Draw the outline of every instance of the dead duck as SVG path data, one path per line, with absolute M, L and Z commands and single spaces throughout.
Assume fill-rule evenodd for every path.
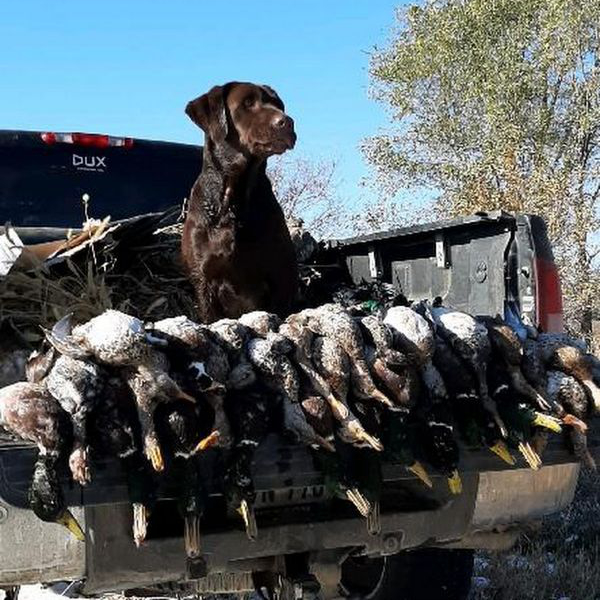
M 89 418 L 95 407 L 103 398 L 107 375 L 99 366 L 90 361 L 75 359 L 68 356 L 60 355 L 54 362 L 45 379 L 46 386 L 51 395 L 56 399 L 63 410 L 70 415 L 73 424 L 74 440 L 74 446 L 69 459 L 69 465 L 75 481 L 81 485 L 86 485 L 91 479 L 91 475 L 89 463 L 89 446 L 87 436 Z
M 180 399 L 195 403 L 195 398 L 183 391 L 171 377 L 168 373 L 168 360 L 160 351 L 155 351 L 145 357 L 144 363 L 124 369 L 124 377 L 134 396 L 136 403 L 138 416 L 141 427 L 144 450 L 146 456 L 151 463 L 155 471 L 160 472 L 164 470 L 164 459 L 155 428 L 154 419 L 154 411 L 160 402 L 170 402 Z
M 256 381 L 256 375 L 252 366 L 245 352 L 245 345 L 251 335 L 249 328 L 243 325 L 236 320 L 225 318 L 208 325 L 209 330 L 213 333 L 220 344 L 227 354 L 230 366 L 230 370 L 226 384 L 227 389 L 242 389 L 251 385 Z
M 574 346 L 564 345 L 555 349 L 547 360 L 547 365 L 574 377 L 585 387 L 590 395 L 594 412 L 600 412 L 600 389 L 597 384 L 593 381 L 593 371 L 585 354 L 582 350 Z
M 120 461 L 126 476 L 129 501 L 132 507 L 132 536 L 135 544 L 138 548 L 145 541 L 149 516 L 156 502 L 156 486 L 146 461 L 144 460 L 139 442 L 139 424 L 137 418 L 135 401 L 129 388 L 117 373 L 111 373 L 107 380 L 102 401 L 95 406 L 91 415 L 89 436 L 92 455 L 117 457 Z
M 405 354 L 394 347 L 394 333 L 378 316 L 370 315 L 361 318 L 357 320 L 361 329 L 365 343 L 374 348 L 377 357 L 387 368 L 399 368 L 408 365 L 408 360 Z
M 560 405 L 573 416 L 582 421 L 588 417 L 591 411 L 587 391 L 576 378 L 560 371 L 550 370 L 547 374 L 547 394 L 556 403 Z M 562 420 L 568 426 L 567 433 L 575 454 L 582 464 L 591 470 L 596 470 L 596 462 L 588 450 L 586 430 L 579 426 L 569 426 L 568 420 Z
M 258 380 L 251 386 L 242 390 L 230 390 L 227 395 L 227 408 L 230 415 L 234 434 L 235 443 L 226 460 L 224 483 L 225 495 L 229 505 L 234 507 L 243 520 L 247 536 L 251 540 L 256 539 L 258 532 L 254 509 L 255 493 L 252 474 L 252 465 L 255 452 L 273 427 L 279 397 Z
M 507 440 L 509 444 L 517 449 L 531 468 L 535 470 L 539 469 L 542 463 L 540 456 L 532 447 L 530 443 L 536 427 L 541 427 L 558 433 L 562 431 L 560 420 L 536 411 L 526 403 L 524 403 L 512 386 L 512 382 L 507 372 L 497 361 L 492 361 L 489 366 L 488 373 L 489 388 L 507 428 L 508 434 Z
M 370 447 L 377 451 L 382 451 L 383 447 L 380 441 L 366 431 L 348 405 L 348 397 L 350 386 L 350 359 L 339 343 L 335 340 L 329 337 L 316 336 L 313 341 L 312 350 L 312 363 L 317 371 L 324 379 L 334 395 L 336 401 L 331 404 L 332 414 L 339 424 L 338 435 L 344 442 L 361 447 Z
M 87 359 L 92 357 L 105 364 L 115 366 L 134 366 L 145 361 L 148 353 L 148 348 L 153 345 L 166 346 L 164 340 L 155 338 L 145 331 L 143 322 L 135 317 L 115 310 L 107 310 L 101 314 L 80 325 L 71 327 L 71 315 L 67 315 L 57 322 L 51 331 L 45 331 L 46 338 L 51 345 L 62 354 L 79 359 Z
M 464 364 L 460 358 L 443 338 L 437 337 L 433 359 L 433 363 L 443 378 L 446 388 L 452 412 L 455 417 L 458 430 L 467 446 L 471 448 L 486 447 L 508 464 L 514 465 L 515 461 L 502 438 L 502 434 L 491 413 L 482 404 L 477 389 L 477 383 L 473 374 Z
M 492 350 L 486 327 L 472 316 L 466 313 L 442 306 L 438 302 L 431 305 L 421 302 L 421 306 L 432 319 L 439 336 L 445 339 L 465 364 L 474 373 L 480 398 L 486 408 L 493 416 L 504 437 L 507 435 L 507 431 L 498 411 L 495 401 L 489 396 L 486 373 L 487 366 Z
M 287 356 L 278 351 L 279 339 L 268 336 L 264 338 L 252 338 L 246 345 L 246 352 L 251 363 L 263 377 L 265 384 L 272 390 L 280 395 L 282 399 L 283 421 L 285 429 L 299 441 L 306 444 L 317 444 L 331 451 L 335 450 L 333 446 L 316 433 L 308 423 L 299 402 L 299 391 L 300 383 L 298 373 Z
M 422 368 L 422 380 L 428 395 L 428 406 L 423 408 L 422 431 L 421 435 L 427 459 L 432 466 L 446 476 L 450 492 L 455 495 L 462 493 L 462 481 L 458 472 L 459 450 L 455 437 L 452 417 L 449 407 L 448 393 L 443 379 L 440 373 L 430 360 Z
M 349 356 L 350 362 L 351 383 L 353 391 L 359 398 L 370 399 L 389 407 L 392 406 L 392 402 L 376 386 L 371 376 L 364 354 L 364 341 L 359 327 L 350 314 L 341 306 L 334 304 L 325 304 L 317 308 L 304 310 L 293 317 L 316 334 L 335 339 Z
M 384 324 L 388 326 L 392 331 L 394 347 L 401 349 L 411 362 L 420 367 L 431 360 L 435 347 L 435 340 L 433 330 L 427 319 L 415 311 L 405 306 L 395 306 L 388 309 L 383 320 Z
M 252 311 L 239 317 L 238 322 L 242 325 L 252 330 L 255 336 L 266 337 L 268 333 L 273 333 L 277 332 L 282 321 L 278 315 L 264 311 Z
M 57 523 L 66 527 L 74 537 L 82 541 L 86 538 L 79 524 L 66 506 L 62 490 L 57 473 L 57 464 L 60 457 L 70 444 L 71 429 L 67 415 L 62 411 L 43 383 L 19 382 L 0 389 L 0 428 L 18 439 L 35 444 L 39 450 L 28 494 L 29 505 L 38 518 L 44 521 Z
M 123 368 L 125 379 L 135 395 L 146 455 L 156 471 L 164 470 L 164 462 L 154 427 L 153 412 L 159 402 L 173 400 L 177 398 L 195 402 L 194 398 L 181 389 L 168 373 L 169 365 L 168 360 L 155 346 L 165 347 L 167 343 L 162 339 L 157 338 L 145 331 L 144 324 L 138 319 L 116 310 L 109 310 L 83 324 L 72 328 L 69 315 L 60 320 L 51 331 L 46 331 L 46 338 L 60 353 L 70 357 L 83 360 L 93 358 L 107 365 Z
M 198 460 L 195 454 L 199 439 L 207 437 L 209 429 L 201 415 L 198 406 L 186 402 L 178 401 L 156 407 L 155 419 L 160 442 L 170 463 L 169 473 L 177 488 L 177 508 L 184 522 L 184 546 L 187 558 L 192 561 L 201 559 L 201 520 L 208 495 L 199 472 Z
M 214 332 L 207 327 L 196 323 L 184 316 L 160 320 L 147 327 L 153 336 L 165 339 L 169 343 L 164 351 L 174 372 L 179 373 L 182 388 L 188 393 L 195 396 L 199 391 L 214 410 L 214 428 L 207 439 L 199 442 L 199 448 L 215 445 L 226 448 L 232 444 L 231 427 L 224 408 L 226 386 L 230 372 L 230 365 L 227 352 Z
M 497 356 L 501 358 L 506 367 L 512 382 L 514 389 L 525 398 L 528 398 L 540 410 L 545 411 L 549 411 L 552 407 L 540 392 L 530 385 L 522 371 L 521 367 L 523 360 L 524 353 L 521 341 L 514 330 L 509 326 L 498 319 L 487 318 L 482 320 L 488 331 L 489 338 Z

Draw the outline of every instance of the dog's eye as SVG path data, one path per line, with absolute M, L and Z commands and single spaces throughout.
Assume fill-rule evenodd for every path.
M 256 101 L 256 98 L 253 96 L 249 96 L 245 98 L 243 102 L 245 108 L 252 108 L 254 105 Z

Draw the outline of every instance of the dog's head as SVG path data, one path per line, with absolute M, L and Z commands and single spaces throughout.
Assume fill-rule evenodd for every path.
M 268 86 L 242 82 L 231 82 L 221 86 L 215 86 L 207 93 L 189 102 L 186 107 L 186 113 L 205 133 L 206 137 L 211 139 L 216 144 L 228 143 L 241 152 L 260 158 L 282 153 L 294 147 L 296 139 L 293 120 L 285 112 L 284 104 L 274 90 Z

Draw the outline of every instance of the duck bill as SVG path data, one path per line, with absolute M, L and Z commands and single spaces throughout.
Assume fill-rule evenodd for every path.
M 133 523 L 132 527 L 133 539 L 136 546 L 138 548 L 143 544 L 146 539 L 147 534 L 148 512 L 147 507 L 140 503 L 134 503 L 132 507 L 133 509 Z
M 559 419 L 542 413 L 536 412 L 533 420 L 532 425 L 545 428 L 556 433 L 561 433 L 562 429 Z
M 449 490 L 450 490 L 451 494 L 456 495 L 461 494 L 463 490 L 462 481 L 460 476 L 457 470 L 454 470 L 450 477 L 447 478 Z
M 188 558 L 196 558 L 201 555 L 200 536 L 200 519 L 199 515 L 189 515 L 185 517 L 184 524 L 184 541 L 185 551 Z
M 408 466 L 407 469 L 422 481 L 430 490 L 433 486 L 432 480 L 430 478 L 427 472 L 423 466 L 419 461 L 415 461 L 412 465 Z
M 71 512 L 67 508 L 56 518 L 56 523 L 60 524 L 67 528 L 72 535 L 79 541 L 85 541 L 85 535 L 80 525 Z
M 150 442 L 146 448 L 146 455 L 151 463 L 153 468 L 156 472 L 160 472 L 164 471 L 165 466 L 163 457 L 162 452 L 157 442 Z
M 213 447 L 218 446 L 220 439 L 221 435 L 220 431 L 216 430 L 211 432 L 208 436 L 204 438 L 197 444 L 191 454 L 196 454 L 203 451 Z
M 252 541 L 256 540 L 258 535 L 258 531 L 256 519 L 254 510 L 247 500 L 242 500 L 238 509 L 239 514 L 241 515 L 244 522 L 247 537 Z
M 488 448 L 506 463 L 512 466 L 516 464 L 515 458 L 512 456 L 505 443 L 500 440 L 493 445 Z

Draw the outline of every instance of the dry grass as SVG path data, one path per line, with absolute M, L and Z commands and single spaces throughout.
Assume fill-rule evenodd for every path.
M 542 528 L 536 533 L 525 536 L 512 551 L 500 553 L 479 553 L 476 562 L 471 600 L 600 600 L 600 476 L 584 473 L 581 477 L 574 502 L 569 508 L 544 520 Z
M 42 264 L 27 271 L 12 270 L 7 277 L 0 281 L 0 325 L 19 334 L 23 341 L 34 346 L 43 338 L 40 326 L 50 327 L 66 313 L 73 313 L 75 321 L 85 321 L 109 308 L 123 310 L 146 320 L 154 320 L 178 314 L 195 315 L 191 289 L 179 266 L 180 227 L 175 226 L 159 230 L 151 220 L 122 226 L 106 237 L 63 261 L 52 265 Z

